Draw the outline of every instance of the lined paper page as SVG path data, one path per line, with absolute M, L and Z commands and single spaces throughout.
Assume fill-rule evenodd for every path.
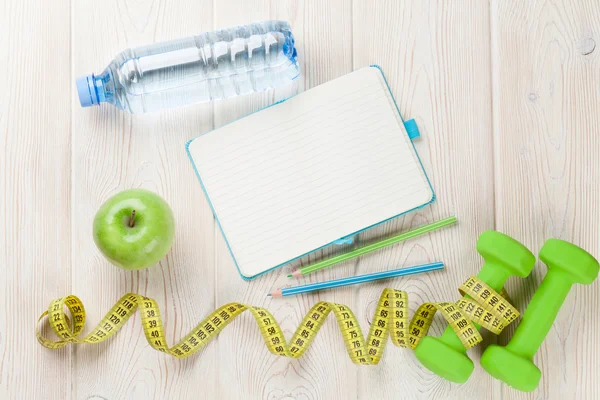
M 191 142 L 189 151 L 239 269 L 244 276 L 251 277 L 317 249 L 336 240 L 430 202 L 433 195 L 380 71 L 369 66 L 298 95 L 293 98 L 199 137 Z

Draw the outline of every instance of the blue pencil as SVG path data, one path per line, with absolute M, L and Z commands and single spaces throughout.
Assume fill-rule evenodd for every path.
M 398 269 L 375 273 L 362 275 L 306 285 L 275 290 L 266 296 L 278 297 L 294 295 L 320 290 L 352 285 L 367 282 L 378 280 L 427 272 L 444 269 L 444 264 L 441 262 L 434 263 L 411 267 Z

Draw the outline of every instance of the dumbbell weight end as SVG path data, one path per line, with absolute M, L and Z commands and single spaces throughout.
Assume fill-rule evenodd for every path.
M 427 368 L 441 377 L 452 382 L 462 384 L 468 380 L 474 369 L 473 361 L 468 357 L 464 345 L 456 335 L 452 328 L 448 326 L 439 338 L 429 336 L 425 336 L 421 341 L 415 350 L 415 355 L 420 362 Z M 482 267 L 482 269 L 478 275 L 478 278 L 487 283 L 495 290 L 500 291 L 503 287 L 510 274 L 501 273 L 502 270 L 489 263 Z M 479 325 L 474 322 L 475 328 L 480 329 Z

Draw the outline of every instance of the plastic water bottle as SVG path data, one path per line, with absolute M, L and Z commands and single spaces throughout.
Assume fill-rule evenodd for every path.
M 100 75 L 93 74 L 78 78 L 76 84 L 81 106 L 86 107 L 106 102 L 134 114 L 138 114 L 234 96 L 281 86 L 294 80 L 299 75 L 293 36 L 288 23 L 283 21 L 266 21 L 245 26 L 216 31 L 195 36 L 126 50 L 119 54 Z

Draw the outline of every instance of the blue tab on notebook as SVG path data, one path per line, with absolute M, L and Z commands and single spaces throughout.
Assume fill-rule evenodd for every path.
M 419 137 L 420 137 L 420 133 L 416 123 L 414 119 L 410 119 L 410 120 L 404 122 L 404 125 L 410 139 L 413 140 Z

